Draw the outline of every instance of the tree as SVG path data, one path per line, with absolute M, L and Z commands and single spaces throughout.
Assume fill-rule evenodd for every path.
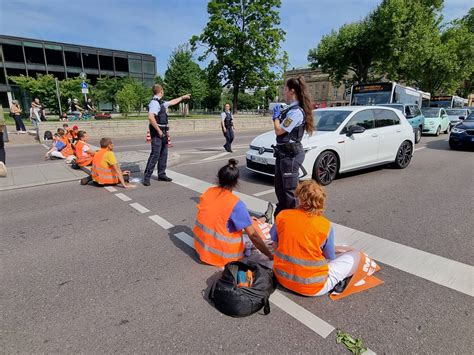
M 324 36 L 316 48 L 309 50 L 308 59 L 313 70 L 319 68 L 324 72 L 329 74 L 331 80 L 337 85 L 343 82 L 349 71 L 353 72 L 353 77 L 349 79 L 349 85 L 352 81 L 361 82 L 366 82 L 370 80 L 371 69 L 373 68 L 374 58 L 377 51 L 374 39 L 371 33 L 371 29 L 367 20 L 344 25 L 337 31 L 333 31 L 329 34 Z
M 208 66 L 205 70 L 205 78 L 207 86 L 207 91 L 203 101 L 204 107 L 213 110 L 219 109 L 223 109 L 223 104 L 221 101 L 222 93 L 221 80 L 219 75 L 219 71 L 218 67 L 214 61 L 211 61 Z
M 193 105 L 200 104 L 206 95 L 207 87 L 204 74 L 198 64 L 193 61 L 193 54 L 188 44 L 181 45 L 173 51 L 169 60 L 167 69 L 164 78 L 165 92 L 168 97 L 172 98 L 181 96 L 190 93 L 192 94 L 191 99 L 191 104 Z
M 261 87 L 265 86 L 276 77 L 270 68 L 276 64 L 280 46 L 280 42 L 284 40 L 285 33 L 281 28 L 277 27 L 280 23 L 280 17 L 277 9 L 281 7 L 281 0 L 209 0 L 208 7 L 209 20 L 200 36 L 193 36 L 190 41 L 194 49 L 199 45 L 205 46 L 204 54 L 198 59 L 202 60 L 213 54 L 216 59 L 216 64 L 221 77 L 224 81 L 224 86 L 231 85 L 233 89 L 233 111 L 236 112 L 238 103 L 238 94 L 248 88 Z
M 120 111 L 122 113 L 127 117 L 129 113 L 137 109 L 140 105 L 140 97 L 136 90 L 136 86 L 130 83 L 127 83 L 116 93 L 115 98 L 116 103 L 119 105 Z
M 91 93 L 94 100 L 98 102 L 110 102 L 115 105 L 115 95 L 123 86 L 119 78 L 112 78 L 108 77 L 102 77 L 98 79 L 93 91 Z
M 56 92 L 56 88 L 54 76 L 50 74 L 44 75 L 38 74 L 36 78 L 24 76 L 25 75 L 15 76 L 10 76 L 9 79 L 20 87 L 20 89 L 26 92 L 29 92 L 32 97 L 38 97 L 45 107 L 53 111 L 58 112 L 58 104 Z
M 80 102 L 79 106 L 83 106 L 84 96 L 81 91 L 81 84 L 84 80 L 79 77 L 74 78 L 70 78 L 61 80 L 59 86 L 60 90 L 60 94 L 61 104 L 64 112 L 68 109 L 68 99 L 76 99 Z

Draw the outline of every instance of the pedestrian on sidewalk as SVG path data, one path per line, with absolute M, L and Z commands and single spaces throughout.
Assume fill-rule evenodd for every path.
M 167 142 L 168 136 L 168 119 L 167 108 L 175 105 L 186 99 L 190 99 L 191 95 L 187 94 L 169 101 L 164 101 L 163 99 L 164 91 L 162 86 L 158 84 L 155 84 L 152 89 L 154 95 L 149 104 L 149 110 L 148 114 L 149 124 L 149 129 L 151 137 L 151 153 L 148 160 L 144 174 L 143 186 L 150 186 L 150 180 L 156 165 L 158 164 L 158 180 L 169 182 L 173 180 L 166 175 L 166 171 L 168 152 Z
M 10 115 L 14 118 L 17 132 L 17 134 L 26 134 L 26 129 L 21 117 L 22 110 L 17 100 L 12 100 L 12 104 L 10 107 Z
M 35 129 L 38 130 L 39 128 L 39 124 L 41 121 L 41 114 L 42 106 L 40 102 L 39 98 L 35 97 L 31 104 L 30 111 L 30 119 Z
M 234 131 L 235 129 L 233 123 L 233 116 L 231 112 L 231 107 L 229 103 L 225 103 L 224 110 L 221 114 L 221 125 L 224 136 L 226 140 L 224 147 L 227 152 L 233 152 L 231 148 L 231 145 L 234 139 Z
M 5 119 L 4 121 L 3 110 L 1 106 L 0 107 L 0 177 L 6 177 L 7 173 L 7 170 L 5 164 L 6 160 L 6 156 L 4 146 L 4 134 L 3 130 L 5 129 L 6 131 Z

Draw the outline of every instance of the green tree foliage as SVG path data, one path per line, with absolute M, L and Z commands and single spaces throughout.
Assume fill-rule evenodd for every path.
M 32 98 L 38 97 L 45 107 L 53 111 L 59 112 L 56 91 L 55 81 L 54 76 L 50 74 L 46 75 L 38 74 L 36 78 L 24 76 L 25 75 L 15 76 L 10 76 L 9 79 L 20 87 L 20 89 L 30 94 Z
M 167 69 L 164 77 L 165 95 L 169 98 L 175 98 L 190 93 L 192 94 L 191 101 L 192 107 L 199 106 L 206 96 L 207 87 L 204 73 L 197 63 L 193 62 L 193 54 L 188 44 L 181 45 L 173 51 L 169 60 Z
M 137 91 L 136 86 L 132 83 L 126 83 L 115 95 L 115 101 L 119 106 L 121 114 L 122 112 L 126 116 L 131 112 L 137 110 L 140 106 L 141 102 L 140 101 L 140 96 Z
M 200 36 L 193 36 L 190 42 L 195 49 L 199 44 L 205 46 L 205 52 L 201 60 L 211 54 L 215 56 L 219 73 L 224 82 L 224 86 L 231 85 L 233 89 L 233 111 L 236 113 L 239 93 L 247 88 L 262 87 L 274 80 L 275 75 L 270 69 L 277 61 L 281 43 L 284 39 L 285 33 L 281 28 L 277 27 L 280 23 L 279 9 L 281 5 L 281 0 L 210 0 L 208 4 L 209 21 Z
M 62 107 L 63 111 L 67 111 L 68 107 L 68 103 L 67 102 L 69 98 L 78 100 L 80 106 L 84 107 L 84 95 L 81 91 L 81 85 L 82 79 L 78 77 L 74 78 L 70 78 L 61 80 L 59 85 L 61 102 Z M 89 90 L 92 91 L 92 88 Z
M 102 77 L 98 79 L 93 91 L 91 91 L 92 97 L 96 102 L 110 102 L 115 105 L 115 96 L 118 91 L 122 88 L 121 80 L 118 78 L 112 78 L 108 77 Z
M 219 74 L 219 69 L 215 62 L 211 61 L 208 66 L 205 70 L 205 78 L 207 86 L 207 91 L 203 101 L 203 105 L 207 108 L 213 110 L 219 110 L 223 109 L 221 99 L 222 92 L 221 81 Z

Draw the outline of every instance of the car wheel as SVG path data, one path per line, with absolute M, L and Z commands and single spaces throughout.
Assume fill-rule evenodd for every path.
M 403 169 L 407 167 L 409 164 L 411 160 L 413 151 L 412 144 L 408 141 L 404 141 L 399 148 L 398 153 L 397 151 L 396 159 L 394 163 L 395 167 L 399 169 Z
M 330 151 L 325 151 L 320 154 L 316 160 L 313 169 L 313 174 L 312 178 L 317 181 L 320 185 L 325 186 L 330 184 L 334 179 L 338 171 L 338 166 L 339 164 L 338 159 L 335 153 Z
M 439 125 L 438 127 L 435 135 L 438 136 L 440 135 L 441 128 Z
M 415 132 L 415 142 L 416 144 L 420 142 L 421 141 L 422 129 L 419 127 L 418 127 Z

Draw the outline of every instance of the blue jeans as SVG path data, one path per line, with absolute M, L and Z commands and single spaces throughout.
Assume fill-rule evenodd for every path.
M 144 181 L 149 181 L 152 175 L 156 165 L 158 164 L 158 176 L 161 177 L 166 176 L 166 171 L 168 153 L 167 140 L 167 136 L 165 133 L 162 138 L 158 137 L 152 137 L 151 142 L 151 153 L 147 163 L 146 168 L 144 174 Z

